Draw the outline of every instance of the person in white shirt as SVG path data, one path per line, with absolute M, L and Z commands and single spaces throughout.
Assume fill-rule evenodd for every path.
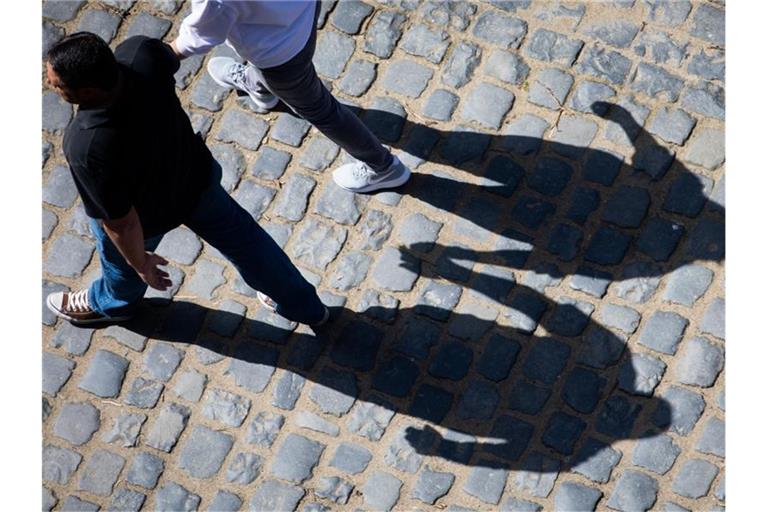
M 247 62 L 247 66 L 232 58 L 216 57 L 208 62 L 208 72 L 219 85 L 244 90 L 263 113 L 272 108 L 281 100 L 357 160 L 336 169 L 333 173 L 334 181 L 343 188 L 356 192 L 365 192 L 401 186 L 409 179 L 411 171 L 380 142 L 355 114 L 335 99 L 319 79 L 312 62 L 316 41 L 315 29 L 319 6 L 317 1 L 207 0 L 192 0 L 190 14 L 182 21 L 178 36 L 171 46 L 180 58 L 206 53 L 219 44 L 225 43 Z

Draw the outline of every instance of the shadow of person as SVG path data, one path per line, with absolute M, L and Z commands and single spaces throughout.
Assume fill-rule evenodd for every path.
M 624 341 L 595 323 L 589 325 L 601 340 L 600 353 L 549 336 L 529 335 L 487 318 L 427 305 L 399 309 L 374 305 L 359 311 L 335 307 L 332 323 L 316 331 L 300 328 L 261 308 L 254 319 L 177 300 L 164 309 L 144 304 L 136 318 L 120 327 L 151 339 L 194 344 L 199 357 L 214 365 L 225 356 L 230 356 L 222 371 L 246 392 L 262 393 L 279 367 L 293 373 L 349 403 L 343 413 L 351 410 L 353 401 L 374 404 L 380 413 L 355 419 L 354 410 L 341 420 L 349 430 L 377 441 L 395 411 L 414 418 L 396 434 L 385 460 L 391 464 L 413 464 L 413 457 L 431 455 L 460 464 L 549 473 L 575 468 L 608 449 L 613 441 L 658 435 L 670 426 L 671 411 L 667 401 L 638 392 L 634 367 L 630 360 L 617 371 L 600 361 L 617 358 L 624 352 Z M 573 361 L 590 361 L 594 366 L 575 365 Z

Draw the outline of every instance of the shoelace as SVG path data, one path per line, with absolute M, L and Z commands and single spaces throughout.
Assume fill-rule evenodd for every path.
M 230 67 L 229 71 L 229 75 L 231 79 L 237 86 L 241 88 L 245 88 L 246 82 L 246 73 L 247 67 L 239 63 L 235 63 Z
M 88 312 L 91 310 L 88 299 L 88 289 L 82 289 L 69 295 L 68 308 L 69 309 L 75 312 Z
M 376 173 L 365 164 L 361 162 L 357 162 L 357 163 L 353 168 L 352 173 L 354 177 L 359 178 L 366 178 Z

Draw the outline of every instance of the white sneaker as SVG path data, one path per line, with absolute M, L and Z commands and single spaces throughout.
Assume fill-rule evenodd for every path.
M 223 87 L 234 88 L 247 93 L 256 106 L 264 112 L 268 111 L 276 106 L 279 100 L 275 95 L 270 93 L 258 92 L 258 88 L 263 87 L 255 75 L 253 68 L 249 65 L 244 65 L 229 57 L 215 57 L 209 60 L 207 67 L 208 72 L 214 81 Z
M 272 298 L 261 292 L 257 292 L 257 297 L 261 304 L 266 308 L 276 314 L 280 314 L 276 312 L 277 304 Z M 324 306 L 323 318 L 319 321 L 310 325 L 314 327 L 318 327 L 326 323 L 330 316 L 330 312 L 328 308 Z
M 333 171 L 333 179 L 337 185 L 349 191 L 362 193 L 387 188 L 394 188 L 402 185 L 407 182 L 412 172 L 395 156 L 392 164 L 385 170 L 380 172 L 376 172 L 363 162 L 358 161 L 344 165 Z

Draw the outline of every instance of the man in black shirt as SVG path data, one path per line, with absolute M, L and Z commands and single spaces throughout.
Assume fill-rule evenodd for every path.
M 175 93 L 174 75 L 180 64 L 171 48 L 159 40 L 140 36 L 127 39 L 112 52 L 107 44 L 93 33 L 78 32 L 63 39 L 49 50 L 46 68 L 49 84 L 63 99 L 80 107 L 65 133 L 64 152 L 97 242 L 103 276 L 83 290 L 50 294 L 46 304 L 56 315 L 78 324 L 129 319 L 148 286 L 165 291 L 171 284 L 168 274 L 158 266 L 168 263 L 153 252 L 166 232 L 184 223 L 231 261 L 248 284 L 259 292 L 261 302 L 291 320 L 314 325 L 326 321 L 328 313 L 312 286 L 301 275 L 282 250 L 228 194 L 219 184 L 222 170 L 192 126 Z

